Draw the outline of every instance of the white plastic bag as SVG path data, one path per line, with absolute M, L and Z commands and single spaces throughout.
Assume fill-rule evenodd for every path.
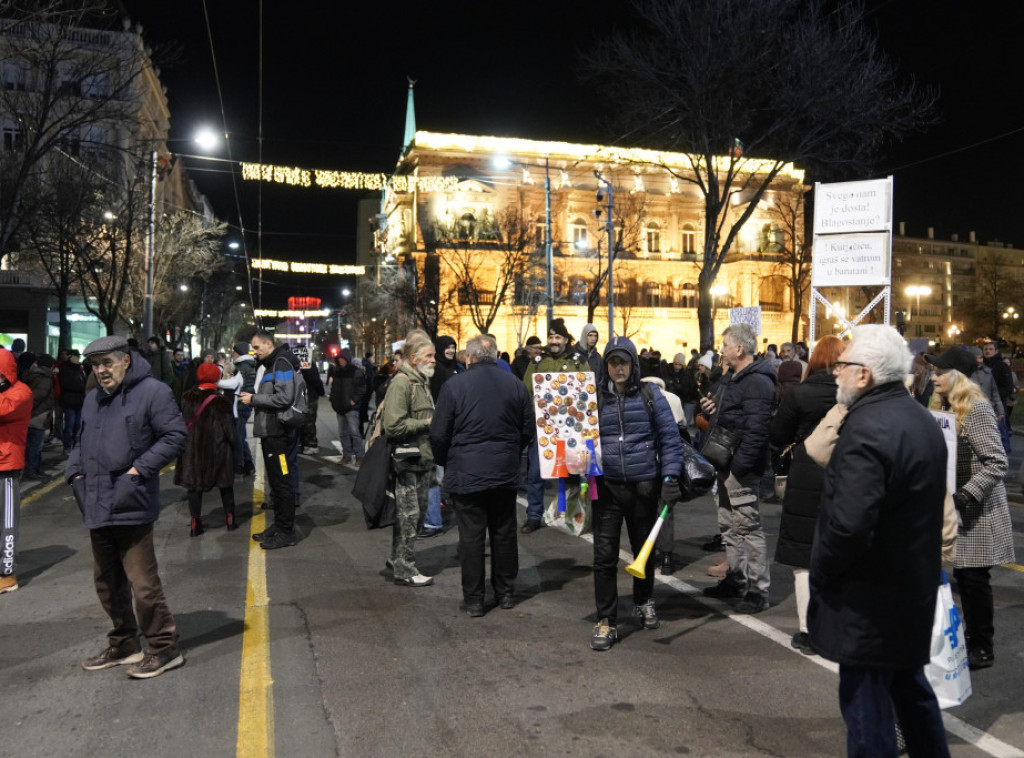
M 972 690 L 962 619 L 960 613 L 953 600 L 951 588 L 943 571 L 943 582 L 939 588 L 933 625 L 930 662 L 925 666 L 925 674 L 937 697 L 940 708 L 945 709 L 960 705 L 970 697 Z
M 567 485 L 566 498 L 566 510 L 564 514 L 558 512 L 558 496 L 556 495 L 545 510 L 543 517 L 544 523 L 549 526 L 560 527 L 577 536 L 592 531 L 591 516 L 591 509 L 588 492 L 581 492 L 581 488 L 577 485 Z

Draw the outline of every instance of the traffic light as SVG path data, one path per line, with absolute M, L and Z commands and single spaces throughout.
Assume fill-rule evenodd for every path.
M 332 358 L 339 354 L 340 349 L 338 345 L 330 345 L 328 352 Z

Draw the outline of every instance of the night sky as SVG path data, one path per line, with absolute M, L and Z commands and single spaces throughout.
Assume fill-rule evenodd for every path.
M 350 171 L 387 172 L 394 168 L 402 144 L 408 76 L 415 78 L 417 128 L 430 131 L 608 143 L 619 137 L 607 127 L 606 100 L 576 76 L 580 52 L 598 43 L 604 30 L 626 18 L 621 1 L 564 2 L 385 4 L 338 2 L 279 2 L 263 1 L 263 162 Z M 1013 160 L 1024 131 L 1024 109 L 1019 92 L 1023 66 L 1017 43 L 1024 26 L 1024 3 L 996 0 L 981 3 L 941 0 L 925 5 L 898 0 L 877 0 L 866 3 L 883 47 L 905 73 L 941 90 L 938 124 L 895 145 L 879 159 L 875 176 L 895 175 L 895 219 L 906 221 L 908 235 L 924 236 L 929 225 L 941 239 L 975 230 L 980 241 L 1000 240 L 1024 247 L 1024 217 L 1016 207 L 1022 195 Z M 169 92 L 173 137 L 182 139 L 204 124 L 223 130 L 202 0 L 124 0 L 132 19 L 142 24 L 148 45 L 178 49 L 160 72 Z M 264 186 L 262 207 L 264 257 L 351 262 L 354 257 L 357 192 Z M 234 160 L 257 161 L 259 127 L 259 0 L 206 0 Z M 220 216 L 238 226 L 238 213 L 225 165 L 192 161 L 189 170 Z M 267 275 L 264 306 L 279 306 L 290 294 L 317 295 L 333 305 L 339 301 L 339 281 Z M 258 209 L 255 183 L 240 184 L 242 217 L 247 231 L 256 229 Z M 255 234 L 247 236 L 250 253 L 255 252 Z M 171 149 L 196 152 L 176 142 Z

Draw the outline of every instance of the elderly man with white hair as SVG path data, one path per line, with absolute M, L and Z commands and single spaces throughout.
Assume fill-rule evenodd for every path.
M 912 358 L 900 334 L 888 326 L 866 325 L 853 329 L 852 341 L 832 367 L 837 379 L 837 401 L 849 408 L 826 472 L 810 565 L 809 635 L 812 648 L 826 659 L 839 663 L 839 705 L 848 730 L 848 756 L 897 755 L 893 709 L 899 719 L 910 756 L 949 756 L 940 711 L 922 667 L 929 661 L 931 630 L 939 584 L 947 455 L 943 437 L 933 417 L 910 396 L 903 383 Z

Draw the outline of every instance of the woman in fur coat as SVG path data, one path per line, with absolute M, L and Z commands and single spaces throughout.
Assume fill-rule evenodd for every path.
M 182 396 L 182 411 L 188 430 L 186 446 L 176 465 L 174 483 L 188 489 L 188 501 L 191 518 L 190 530 L 193 537 L 203 534 L 204 526 L 201 516 L 203 493 L 215 487 L 219 488 L 228 531 L 237 528 L 233 490 L 234 470 L 234 447 L 235 429 L 231 402 L 218 394 L 216 383 L 221 377 L 220 367 L 212 363 L 200 364 L 197 370 L 198 384 Z

